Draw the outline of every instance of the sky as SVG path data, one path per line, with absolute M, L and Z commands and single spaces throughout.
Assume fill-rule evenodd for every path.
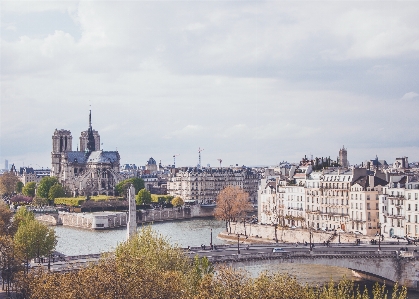
M 52 135 L 55 129 L 71 130 L 75 151 L 80 133 L 88 128 L 88 115 L 91 108 L 93 128 L 99 132 L 103 150 L 119 150 L 122 164 L 131 163 L 143 166 L 150 157 L 165 165 L 172 163 L 176 154 L 176 166 L 195 166 L 198 162 L 198 148 L 202 149 L 202 165 L 219 166 L 218 159 L 222 159 L 222 165 L 275 165 L 282 161 L 297 162 L 303 157 L 336 157 L 341 147 L 347 148 L 349 163 L 354 164 L 377 157 L 391 163 L 398 157 L 407 156 L 410 162 L 419 160 L 419 1 L 108 1 L 0 1 L 1 43 L 0 64 L 1 74 L 0 169 L 5 159 L 17 166 L 51 167 Z

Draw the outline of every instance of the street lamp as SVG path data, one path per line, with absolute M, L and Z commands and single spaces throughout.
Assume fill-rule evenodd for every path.
M 378 223 L 379 233 L 379 246 L 378 251 L 382 250 L 381 249 L 381 223 Z
M 211 229 L 211 234 L 210 245 L 211 251 L 213 247 L 213 236 L 212 227 Z
M 241 235 L 237 234 L 237 251 L 239 255 L 240 253 L 240 249 L 239 244 L 240 236 Z
M 244 226 L 244 230 L 245 236 L 247 236 L 246 229 L 246 219 L 244 216 L 243 220 Z

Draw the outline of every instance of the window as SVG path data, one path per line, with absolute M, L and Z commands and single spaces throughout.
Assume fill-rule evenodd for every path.
M 370 210 L 370 203 L 367 203 L 367 210 Z

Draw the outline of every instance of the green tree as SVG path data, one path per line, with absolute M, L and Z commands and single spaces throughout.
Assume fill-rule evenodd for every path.
M 15 189 L 17 193 L 22 193 L 22 189 L 24 185 L 21 181 L 19 181 L 16 183 L 16 187 Z
M 172 199 L 171 203 L 174 207 L 178 207 L 183 205 L 184 203 L 183 199 L 180 197 L 176 197 Z
M 151 193 L 145 189 L 141 189 L 138 193 L 136 197 L 136 202 L 138 205 L 145 204 L 150 204 L 152 201 Z
M 124 180 L 119 183 L 115 186 L 115 189 L 120 196 L 124 196 L 125 199 L 127 196 L 127 190 L 132 183 L 135 189 L 135 193 L 138 193 L 140 190 L 145 188 L 144 181 L 140 178 L 129 178 L 131 179 Z
M 57 198 L 61 197 L 65 197 L 66 195 L 65 189 L 60 185 L 62 184 L 56 183 L 50 189 L 48 193 L 48 199 L 53 202 L 54 199 Z
M 16 187 L 19 180 L 17 176 L 12 172 L 6 172 L 1 175 L 0 176 L 0 195 L 4 196 L 5 195 L 11 195 L 16 191 Z
M 14 243 L 12 237 L 8 235 L 0 235 L 0 268 L 2 279 L 2 290 L 6 290 L 6 293 L 9 293 L 15 275 L 21 268 L 21 259 L 16 255 Z
M 41 197 L 42 198 L 49 198 L 49 192 L 51 187 L 59 183 L 57 178 L 55 177 L 43 177 L 39 183 L 38 185 L 37 192 L 37 196 Z
M 17 231 L 14 237 L 14 243 L 18 252 L 24 257 L 27 264 L 30 259 L 37 257 L 45 256 L 50 254 L 54 250 L 57 243 L 57 238 L 53 229 L 41 223 L 35 219 L 26 219 L 20 223 Z
M 27 210 L 26 207 L 20 207 L 15 214 L 13 218 L 13 224 L 15 227 L 15 231 L 17 231 L 18 227 L 23 223 L 28 221 L 35 220 L 35 217 L 33 212 Z
M 28 182 L 22 189 L 22 193 L 27 196 L 34 197 L 35 197 L 36 183 L 34 182 Z

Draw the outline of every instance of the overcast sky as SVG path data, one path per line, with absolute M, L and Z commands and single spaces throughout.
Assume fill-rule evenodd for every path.
M 93 128 L 99 132 L 104 150 L 119 150 L 121 162 L 144 165 L 150 156 L 164 164 L 171 164 L 176 153 L 176 166 L 190 166 L 198 164 L 198 148 L 204 148 L 201 164 L 217 166 L 220 157 L 224 165 L 273 165 L 284 160 L 296 162 L 305 155 L 336 157 L 340 148 L 345 145 L 350 163 L 354 164 L 377 156 L 392 163 L 396 157 L 408 156 L 410 161 L 419 161 L 419 1 L 89 1 L 5 1 L 1 0 L 1 136 L 0 169 L 6 159 L 18 166 L 51 167 L 52 135 L 55 129 L 67 129 L 72 132 L 74 151 L 81 131 L 88 129 L 88 114 L 91 106 Z

